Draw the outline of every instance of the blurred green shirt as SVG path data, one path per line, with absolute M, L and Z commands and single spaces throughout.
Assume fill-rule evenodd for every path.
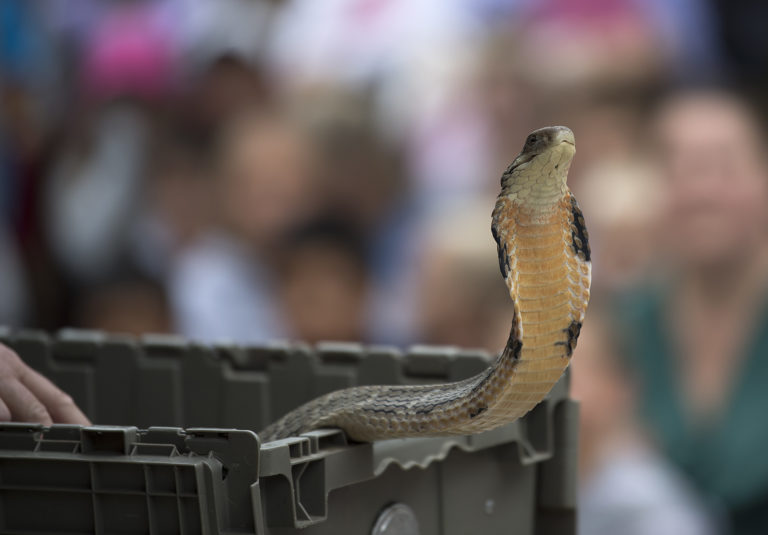
M 706 422 L 692 422 L 685 417 L 673 343 L 665 317 L 665 292 L 658 289 L 634 294 L 618 302 L 619 333 L 623 354 L 629 358 L 632 369 L 637 373 L 641 412 L 647 428 L 662 450 L 714 506 L 724 508 L 734 535 L 768 534 L 768 302 L 764 306 L 752 338 L 746 345 L 748 351 L 741 370 L 737 374 L 721 418 Z

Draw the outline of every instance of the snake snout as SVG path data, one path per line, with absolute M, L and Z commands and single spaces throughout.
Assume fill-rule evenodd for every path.
M 551 127 L 555 130 L 554 132 L 554 139 L 555 143 L 567 143 L 575 146 L 575 138 L 573 133 L 568 127 L 562 126 Z

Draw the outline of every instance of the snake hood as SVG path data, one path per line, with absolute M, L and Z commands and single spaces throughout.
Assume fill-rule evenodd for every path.
M 525 414 L 544 398 L 568 366 L 578 338 L 589 298 L 591 275 L 590 249 L 583 215 L 566 184 L 566 178 L 575 150 L 573 133 L 566 127 L 548 127 L 531 132 L 521 152 L 502 175 L 501 190 L 493 210 L 491 230 L 497 245 L 499 266 L 511 299 L 511 328 L 505 347 L 489 368 L 473 377 L 453 383 L 432 385 L 359 386 L 331 392 L 295 409 L 258 434 L 265 441 L 288 437 L 320 427 L 342 428 L 352 440 L 365 441 L 404 437 L 467 434 L 485 431 L 513 421 Z

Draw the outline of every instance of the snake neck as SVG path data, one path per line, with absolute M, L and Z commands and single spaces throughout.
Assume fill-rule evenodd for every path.
M 506 188 L 499 197 L 493 217 L 493 232 L 498 244 L 500 265 L 513 305 L 513 318 L 507 343 L 487 377 L 480 379 L 477 387 L 476 406 L 485 408 L 471 425 L 478 430 L 503 423 L 526 413 L 548 393 L 569 363 L 579 332 L 589 296 L 590 264 L 581 258 L 573 240 L 574 201 L 564 183 L 562 191 L 552 188 L 538 189 L 537 203 L 522 201 L 518 193 L 525 190 L 519 188 L 511 192 Z M 522 179 L 515 184 L 526 184 Z
M 545 213 L 549 211 L 563 198 L 568 195 L 568 189 L 566 183 L 568 173 L 575 151 L 573 145 L 566 143 L 562 143 L 543 154 L 535 155 L 530 155 L 524 152 L 515 159 L 502 176 L 501 183 L 502 189 L 497 201 L 497 208 L 501 200 L 508 200 L 517 205 L 519 209 L 526 209 L 534 213 Z

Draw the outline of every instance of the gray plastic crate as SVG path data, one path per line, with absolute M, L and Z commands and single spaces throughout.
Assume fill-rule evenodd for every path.
M 493 431 L 466 437 L 387 440 L 371 444 L 350 444 L 339 430 L 321 430 L 263 445 L 255 432 L 283 413 L 324 392 L 357 384 L 413 384 L 457 380 L 478 372 L 490 363 L 490 355 L 447 348 L 417 347 L 404 353 L 389 347 L 365 347 L 354 344 L 320 344 L 316 349 L 293 343 L 258 347 L 204 346 L 173 337 L 147 336 L 140 340 L 80 331 L 63 331 L 55 338 L 38 331 L 0 331 L 0 340 L 15 349 L 23 359 L 67 391 L 98 426 L 0 424 L 0 532 L 10 534 L 54 533 L 319 534 L 574 534 L 578 406 L 568 398 L 567 376 L 554 388 L 548 398 L 521 420 Z

